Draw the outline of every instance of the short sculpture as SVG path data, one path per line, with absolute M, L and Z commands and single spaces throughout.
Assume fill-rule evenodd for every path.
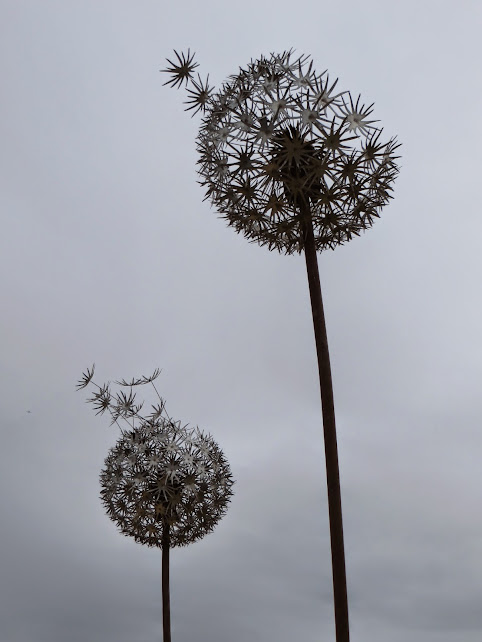
M 139 543 L 162 548 L 162 560 L 163 640 L 167 642 L 171 641 L 169 575 L 169 552 L 171 547 L 188 545 L 210 533 L 226 511 L 232 492 L 233 481 L 228 463 L 214 439 L 198 429 L 190 429 L 167 416 L 164 400 L 159 396 L 160 404 L 152 407 L 152 413 L 146 416 L 140 414 L 142 404 L 137 404 L 133 387 L 151 382 L 156 391 L 154 381 L 160 373 L 159 369 L 150 377 L 143 377 L 128 383 L 124 380 L 115 383 L 130 390 L 127 394 L 123 391 L 113 394 L 108 383 L 98 387 L 92 380 L 94 372 L 93 368 L 85 373 L 78 386 L 79 390 L 92 383 L 96 390 L 88 402 L 92 403 L 98 414 L 107 411 L 122 433 L 115 446 L 110 449 L 100 476 L 102 501 L 108 515 L 117 525 L 121 533 L 132 537 Z

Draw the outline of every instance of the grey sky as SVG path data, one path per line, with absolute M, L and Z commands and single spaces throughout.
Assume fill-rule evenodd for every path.
M 228 514 L 206 539 L 171 554 L 173 641 L 277 642 L 334 640 L 329 540 L 318 383 L 307 285 L 302 257 L 284 257 L 245 242 L 215 216 L 195 179 L 195 137 L 200 120 L 183 112 L 184 93 L 162 86 L 164 61 L 175 49 L 196 51 L 200 72 L 217 85 L 254 57 L 291 48 L 312 55 L 317 71 L 328 69 L 342 87 L 372 103 L 388 135 L 397 135 L 404 147 L 394 199 L 368 233 L 319 258 L 335 385 L 352 642 L 480 642 L 482 631 L 482 499 L 480 395 L 482 354 L 480 167 L 482 92 L 480 77 L 482 6 L 478 1 L 255 2 L 53 1 L 2 0 L 0 7 L 0 217 L 1 359 L 0 642 L 153 642 L 161 637 L 160 554 L 119 535 L 99 504 L 98 472 L 118 433 L 94 413 L 74 387 L 84 369 L 96 361 L 98 381 L 147 374 L 161 366 L 159 385 L 171 415 L 210 431 L 228 456 L 237 484 Z

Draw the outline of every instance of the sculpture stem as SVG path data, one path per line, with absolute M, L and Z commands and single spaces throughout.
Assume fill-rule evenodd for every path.
M 332 561 L 336 638 L 336 642 L 349 642 L 349 628 L 347 592 L 342 513 L 338 457 L 332 380 L 327 337 L 315 242 L 310 208 L 308 204 L 303 204 L 300 208 L 304 241 L 304 248 L 312 311 L 320 384 L 324 437 L 328 503 Z
M 163 524 L 162 545 L 162 598 L 163 620 L 163 642 L 171 642 L 170 604 L 170 591 L 169 568 L 170 538 L 169 527 L 167 521 Z

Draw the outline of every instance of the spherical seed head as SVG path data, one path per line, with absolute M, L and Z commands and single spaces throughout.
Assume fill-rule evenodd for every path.
M 211 437 L 198 430 L 190 430 L 164 418 L 159 418 L 156 422 L 146 421 L 133 431 L 124 433 L 109 453 L 100 476 L 101 486 L 101 498 L 108 515 L 117 525 L 122 533 L 133 537 L 136 541 L 149 546 L 161 547 L 163 533 L 169 524 L 170 547 L 183 546 L 200 539 L 214 528 L 226 511 L 232 492 L 233 481 L 228 463 L 219 447 Z
M 317 250 L 333 248 L 370 227 L 382 208 L 391 199 L 392 184 L 398 172 L 394 151 L 399 147 L 394 138 L 383 142 L 381 131 L 370 118 L 374 107 L 360 104 L 360 96 L 355 102 L 349 93 L 336 91 L 337 81 L 331 82 L 326 72 L 316 74 L 309 56 L 293 57 L 293 51 L 256 60 L 227 80 L 218 93 L 210 94 L 202 106 L 204 116 L 198 138 L 200 183 L 206 187 L 206 197 L 234 229 L 250 240 L 285 253 L 302 252 L 304 245 L 303 219 L 310 210 Z

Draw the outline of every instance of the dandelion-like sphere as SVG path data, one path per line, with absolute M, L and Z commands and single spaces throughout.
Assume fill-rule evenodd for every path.
M 188 109 L 205 113 L 198 136 L 200 183 L 206 187 L 206 196 L 230 226 L 250 240 L 288 254 L 303 251 L 307 227 L 311 218 L 316 250 L 336 247 L 369 227 L 391 197 L 392 184 L 398 172 L 394 151 L 399 147 L 395 137 L 383 142 L 382 131 L 371 118 L 374 105 L 364 106 L 359 95 L 355 101 L 348 91 L 336 92 L 337 80 L 330 82 L 327 72 L 317 74 L 309 56 L 293 57 L 292 50 L 253 61 L 236 75 L 231 76 L 216 94 L 199 78 L 194 81 L 193 70 L 197 65 L 191 55 L 178 57 L 178 63 L 165 70 L 171 77 L 167 84 L 180 87 L 184 80 L 189 88 Z
M 137 542 L 151 546 L 162 547 L 163 536 L 168 526 L 170 547 L 183 546 L 200 539 L 212 530 L 225 513 L 231 494 L 232 480 L 229 466 L 221 450 L 213 438 L 197 429 L 191 430 L 169 419 L 159 418 L 153 421 L 146 421 L 133 431 L 126 432 L 109 452 L 100 476 L 101 486 L 101 498 L 108 515 L 117 525 L 123 534 L 133 537 Z

